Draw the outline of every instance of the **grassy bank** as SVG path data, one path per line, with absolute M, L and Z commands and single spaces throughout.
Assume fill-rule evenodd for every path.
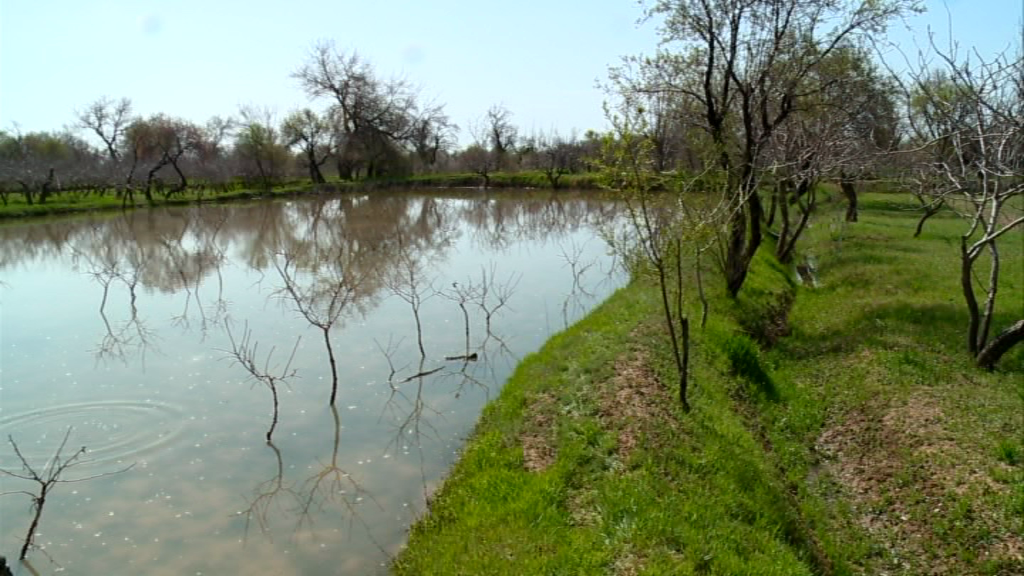
M 84 212 L 106 211 L 207 202 L 221 202 L 292 196 L 328 192 L 362 192 L 382 189 L 435 188 L 479 188 L 482 184 L 482 178 L 474 174 L 455 173 L 361 180 L 345 182 L 332 181 L 321 187 L 315 187 L 309 179 L 290 182 L 265 189 L 248 188 L 225 190 L 211 188 L 200 191 L 191 189 L 165 197 L 158 193 L 153 194 L 153 203 L 147 202 L 142 193 L 135 193 L 133 201 L 124 206 L 121 199 L 110 191 L 100 194 L 89 191 L 62 192 L 52 193 L 45 203 L 28 204 L 20 193 L 9 193 L 6 204 L 0 205 L 0 220 L 20 218 L 41 217 Z M 549 179 L 541 172 L 528 171 L 512 173 L 495 173 L 490 176 L 490 187 L 497 189 L 522 189 L 526 188 L 553 189 Z M 591 174 L 566 174 L 558 180 L 558 189 L 595 190 L 599 188 L 596 177 Z
M 622 290 L 586 318 L 523 361 L 496 401 L 487 407 L 463 455 L 392 568 L 404 574 L 1022 574 L 1024 564 L 1024 349 L 1013 350 L 993 374 L 977 370 L 963 349 L 965 315 L 958 290 L 956 239 L 962 224 L 950 216 L 931 220 L 922 238 L 911 238 L 916 221 L 907 199 L 888 195 L 865 195 L 861 222 L 844 226 L 834 214 L 823 212 L 803 248 L 816 262 L 819 286 L 797 286 L 790 272 L 761 253 L 738 301 L 713 293 L 711 321 L 695 336 L 692 413 L 683 415 L 676 402 L 669 352 L 663 342 L 654 287 L 637 282 Z M 1005 246 L 999 328 L 1024 313 L 1024 244 L 1018 232 Z
M 209 189 L 202 191 L 188 190 L 165 197 L 161 194 L 154 194 L 152 203 L 148 202 L 142 193 L 135 193 L 134 200 L 125 204 L 111 190 L 102 194 L 89 191 L 61 192 L 51 194 L 45 203 L 36 202 L 28 204 L 21 195 L 10 195 L 7 204 L 0 205 L 0 220 L 9 219 L 44 217 L 87 212 L 115 211 L 148 207 L 181 205 L 208 202 L 223 202 L 292 196 L 313 193 L 317 190 L 308 182 L 300 181 L 273 187 L 269 190 L 251 189 L 235 189 L 224 191 Z

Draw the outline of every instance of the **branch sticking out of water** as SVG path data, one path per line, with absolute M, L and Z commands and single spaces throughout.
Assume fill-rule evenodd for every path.
M 478 300 L 480 296 L 480 289 L 471 280 L 464 284 L 453 282 L 450 288 L 441 292 L 444 297 L 456 303 L 459 307 L 462 313 L 464 328 L 464 341 L 465 348 L 464 357 L 470 357 L 470 325 L 469 314 L 466 306 L 467 302 L 472 302 Z
M 251 332 L 246 323 L 241 340 L 236 342 L 228 325 L 226 330 L 232 346 L 232 350 L 225 350 L 229 357 L 233 359 L 235 363 L 242 365 L 254 381 L 265 385 L 271 392 L 273 400 L 273 413 L 271 425 L 266 434 L 266 440 L 268 444 L 272 444 L 272 435 L 278 422 L 279 406 L 277 385 L 282 384 L 287 385 L 288 380 L 296 375 L 297 371 L 290 368 L 302 336 L 297 338 L 291 354 L 284 368 L 278 372 L 275 367 L 271 368 L 271 359 L 275 349 L 273 346 L 267 354 L 262 367 L 257 364 L 258 348 L 259 343 L 251 341 Z
M 496 283 L 496 266 L 492 263 L 489 270 L 481 267 L 481 281 L 477 294 L 477 304 L 485 314 L 485 328 L 488 335 L 492 335 L 491 324 L 493 316 L 506 306 L 523 275 L 519 274 L 510 274 L 504 282 Z
M 90 461 L 81 459 L 86 452 L 84 445 L 70 456 L 65 456 L 64 452 L 73 428 L 69 427 L 55 453 L 39 471 L 31 465 L 22 453 L 12 436 L 8 436 L 8 440 L 22 465 L 22 471 L 16 472 L 0 468 L 0 474 L 19 479 L 36 483 L 38 487 L 38 492 L 24 491 L 0 492 L 0 496 L 11 494 L 23 494 L 31 497 L 34 514 L 18 559 L 24 561 L 30 548 L 34 547 L 33 542 L 47 498 L 55 486 L 62 483 L 77 483 L 125 472 L 134 467 L 134 463 L 120 470 L 72 479 L 68 479 L 61 477 L 72 468 Z

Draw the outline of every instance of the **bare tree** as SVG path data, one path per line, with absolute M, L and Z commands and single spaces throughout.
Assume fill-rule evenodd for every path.
M 437 116 L 438 108 L 430 113 L 430 105 L 420 115 L 419 104 L 419 88 L 401 78 L 382 79 L 378 76 L 370 63 L 355 52 L 348 53 L 337 50 L 331 41 L 319 41 L 312 49 L 305 63 L 292 74 L 311 98 L 328 98 L 331 102 L 331 113 L 335 121 L 339 176 L 344 179 L 353 179 L 361 167 L 366 169 L 368 175 L 373 176 L 385 170 L 386 161 L 395 161 L 400 155 L 396 153 L 416 134 L 417 120 Z
M 573 172 L 579 157 L 579 149 L 576 145 L 575 137 L 566 138 L 560 135 L 556 130 L 549 135 L 541 135 L 536 138 L 536 152 L 539 162 L 539 166 L 553 189 L 558 189 L 561 176 Z
M 702 327 L 708 311 L 699 266 L 699 255 L 705 249 L 708 238 L 714 239 L 721 226 L 737 208 L 732 202 L 727 191 L 720 190 L 724 178 L 715 178 L 716 173 L 712 171 L 689 177 L 667 176 L 655 169 L 656 157 L 652 141 L 643 136 L 646 132 L 645 119 L 642 114 L 612 119 L 616 131 L 606 137 L 602 175 L 606 186 L 618 193 L 627 206 L 628 228 L 621 239 L 613 239 L 613 246 L 629 263 L 630 272 L 635 275 L 653 274 L 658 285 L 666 328 L 679 382 L 679 400 L 685 411 L 689 411 L 688 389 L 689 385 L 690 321 L 685 305 L 685 294 L 690 275 L 684 265 L 684 250 L 693 245 L 697 258 L 695 264 L 697 289 L 702 305 Z M 675 194 L 659 194 L 658 190 L 673 190 Z
M 648 93 L 665 93 L 684 102 L 678 109 L 690 111 L 685 122 L 702 130 L 706 143 L 698 143 L 698 149 L 707 150 L 706 159 L 728 178 L 730 195 L 734 205 L 724 252 L 726 284 L 729 294 L 736 295 L 744 283 L 751 262 L 763 238 L 762 225 L 764 211 L 759 192 L 764 153 L 775 134 L 808 99 L 826 86 L 811 79 L 823 61 L 838 48 L 862 35 L 882 31 L 890 20 L 919 7 L 919 0 L 858 0 L 850 3 L 819 0 L 659 0 L 648 10 L 648 18 L 662 20 L 660 31 L 664 47 L 655 57 L 644 59 L 640 68 L 652 69 L 636 89 Z
M 306 480 L 297 495 L 298 505 L 298 522 L 296 529 L 301 528 L 303 524 L 312 525 L 315 513 L 323 510 L 329 503 L 341 503 L 350 515 L 351 522 L 357 522 L 365 529 L 370 540 L 380 551 L 387 555 L 387 551 L 375 540 L 370 526 L 362 516 L 359 510 L 360 504 L 368 499 L 380 508 L 380 504 L 374 498 L 371 493 L 355 480 L 351 474 L 343 469 L 338 462 L 338 455 L 340 444 L 340 420 L 336 407 L 332 405 L 330 409 L 333 421 L 333 445 L 330 461 L 320 461 L 321 469 Z
M 262 384 L 270 390 L 273 402 L 272 421 L 266 435 L 267 444 L 272 444 L 272 435 L 278 423 L 279 406 L 278 391 L 278 385 L 283 384 L 287 385 L 287 381 L 296 375 L 296 370 L 290 368 L 302 337 L 297 338 L 291 354 L 286 364 L 280 371 L 270 366 L 274 350 L 273 346 L 267 354 L 261 368 L 258 363 L 258 342 L 251 342 L 251 332 L 246 324 L 241 340 L 236 342 L 229 327 L 225 326 L 232 348 L 225 351 L 235 362 L 243 367 L 254 381 Z
M 280 179 L 287 167 L 289 154 L 283 142 L 274 118 L 274 112 L 268 108 L 261 108 L 250 106 L 244 106 L 239 110 L 240 120 L 236 134 L 235 151 L 246 164 L 246 176 L 258 178 L 265 189 L 269 190 Z
M 329 404 L 334 407 L 337 395 L 338 379 L 337 366 L 331 339 L 331 331 L 342 315 L 355 301 L 357 290 L 361 279 L 350 275 L 341 275 L 337 277 L 314 278 L 308 285 L 302 285 L 296 275 L 296 264 L 293 255 L 283 254 L 283 265 L 275 259 L 274 264 L 284 284 L 281 291 L 293 301 L 299 313 L 312 325 L 321 331 L 328 356 L 332 379 L 332 386 Z
M 329 119 L 320 115 L 308 108 L 304 108 L 288 115 L 282 123 L 281 131 L 287 146 L 298 146 L 303 156 L 308 169 L 310 178 L 314 184 L 322 184 L 326 182 L 320 168 L 330 157 L 333 153 L 331 134 L 331 124 Z
M 10 477 L 35 483 L 38 487 L 36 492 L 23 490 L 0 493 L 0 495 L 19 494 L 31 497 L 34 514 L 19 554 L 19 560 L 25 560 L 29 549 L 33 547 L 33 542 L 47 499 L 55 487 L 59 484 L 77 483 L 125 472 L 133 468 L 134 464 L 117 471 L 92 475 L 79 478 L 69 479 L 62 477 L 73 468 L 89 461 L 80 459 L 86 454 L 86 448 L 82 447 L 69 456 L 63 454 L 73 428 L 69 427 L 55 453 L 41 469 L 37 470 L 24 456 L 12 436 L 8 436 L 8 440 L 22 466 L 22 470 L 17 472 L 0 468 L 0 474 Z
M 410 132 L 410 140 L 417 157 L 424 167 L 433 170 L 437 164 L 440 153 L 450 151 L 456 144 L 459 127 L 453 123 L 444 111 L 443 105 L 427 104 L 413 116 Z
M 124 141 L 129 154 L 130 161 L 126 182 L 130 190 L 133 186 L 135 171 L 141 168 L 146 174 L 142 190 L 147 201 L 153 204 L 153 189 L 164 193 L 165 198 L 185 190 L 188 185 L 188 180 L 183 170 L 183 162 L 187 157 L 197 155 L 204 144 L 203 131 L 193 123 L 183 120 L 158 114 L 147 118 L 135 119 L 124 131 Z M 168 167 L 173 171 L 178 180 L 178 184 L 168 188 L 159 174 Z M 129 192 L 123 199 L 126 204 L 132 196 Z
M 1024 339 L 1024 318 L 990 339 L 992 321 L 996 310 L 1001 268 L 1000 240 L 1024 224 L 1019 202 L 1024 196 L 1024 57 L 1011 58 L 1005 55 L 986 61 L 976 54 L 960 57 L 955 46 L 944 52 L 932 44 L 942 66 L 942 72 L 929 72 L 923 61 L 912 76 L 912 84 L 904 86 L 911 118 L 925 163 L 920 170 L 928 183 L 923 191 L 932 197 L 926 205 L 943 204 L 961 216 L 967 225 L 960 239 L 960 283 L 969 318 L 966 334 L 968 350 L 981 367 L 992 369 L 1003 354 Z M 977 293 L 979 287 L 984 293 L 981 302 Z M 979 271 L 987 273 L 985 279 L 979 278 Z
M 5 188 L 5 192 L 1 197 L 6 204 L 7 199 L 5 183 L 19 186 L 27 204 L 45 203 L 51 194 L 59 193 L 66 185 L 73 185 L 98 164 L 96 156 L 87 144 L 70 133 L 31 132 L 23 134 L 17 128 L 10 134 L 0 131 L 0 187 Z
M 423 343 L 423 332 L 420 311 L 423 302 L 438 294 L 430 287 L 431 281 L 425 281 L 426 269 L 422 262 L 413 252 L 403 238 L 402 233 L 397 233 L 398 244 L 397 265 L 392 274 L 385 282 L 392 293 L 409 304 L 412 310 L 416 326 L 417 344 L 421 359 L 425 359 L 426 355 Z
M 116 101 L 105 95 L 77 113 L 77 127 L 92 131 L 103 143 L 111 161 L 117 163 L 121 158 L 119 141 L 132 121 L 131 115 L 132 103 L 127 97 Z
M 518 129 L 512 122 L 512 113 L 502 105 L 495 104 L 491 106 L 487 111 L 484 118 L 484 125 L 482 129 L 486 134 L 486 139 L 492 153 L 495 157 L 495 162 L 498 169 L 507 169 L 507 156 L 516 149 L 518 135 Z
M 279 496 L 286 495 L 297 496 L 288 484 L 287 486 L 284 481 L 284 467 L 281 452 L 274 443 L 268 440 L 267 445 L 274 455 L 275 463 L 274 475 L 269 479 L 262 482 L 255 487 L 252 495 L 248 500 L 248 506 L 243 510 L 238 512 L 239 516 L 245 516 L 245 524 L 244 533 L 247 538 L 251 522 L 254 517 L 260 527 L 262 533 L 269 536 L 269 514 L 273 505 L 277 500 Z

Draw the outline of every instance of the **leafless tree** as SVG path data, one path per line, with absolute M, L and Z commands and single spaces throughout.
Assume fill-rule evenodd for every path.
M 235 133 L 235 152 L 245 164 L 245 175 L 250 178 L 258 179 L 267 191 L 285 174 L 290 156 L 274 119 L 275 115 L 272 109 L 244 105 L 239 111 L 240 118 L 238 128 Z
M 27 204 L 45 203 L 50 196 L 67 188 L 73 188 L 88 179 L 99 163 L 98 157 L 87 143 L 69 133 L 34 132 L 22 133 L 16 128 L 10 133 L 0 131 L 0 200 L 7 204 L 8 185 L 16 185 L 20 190 Z
M 535 153 L 538 157 L 539 168 L 544 174 L 553 189 L 558 189 L 561 176 L 574 172 L 579 158 L 579 149 L 575 141 L 575 136 L 565 138 L 555 131 L 548 135 L 542 134 L 535 138 Z
M 135 353 L 139 353 L 144 364 L 147 349 L 153 344 L 154 336 L 139 313 L 137 292 L 141 275 L 145 274 L 145 266 L 149 264 L 137 242 L 134 242 L 126 259 L 122 260 L 121 255 L 106 246 L 94 253 L 73 246 L 70 250 L 76 267 L 80 268 L 101 286 L 102 293 L 98 311 L 106 332 L 95 351 L 97 361 L 115 359 L 127 364 L 129 357 Z M 107 312 L 111 287 L 116 284 L 121 284 L 128 292 L 128 319 L 116 324 L 111 322 Z
M 231 349 L 225 351 L 234 362 L 242 366 L 254 381 L 264 385 L 271 391 L 273 403 L 272 422 L 266 434 L 266 440 L 268 444 L 272 444 L 272 435 L 278 423 L 279 407 L 278 388 L 279 384 L 287 385 L 289 379 L 295 377 L 297 371 L 292 369 L 291 365 L 302 337 L 298 337 L 287 362 L 283 368 L 278 370 L 270 365 L 274 351 L 273 347 L 268 351 L 262 367 L 258 364 L 258 343 L 251 340 L 251 331 L 246 324 L 240 341 L 236 341 L 229 326 L 225 326 L 231 345 Z
M 385 79 L 378 76 L 372 65 L 356 52 L 349 53 L 337 50 L 331 41 L 320 41 L 313 47 L 304 64 L 292 74 L 311 98 L 326 98 L 332 103 L 330 112 L 335 120 L 339 177 L 352 180 L 361 167 L 366 169 L 367 175 L 374 176 L 385 171 L 387 162 L 394 163 L 401 155 L 396 153 L 417 136 L 424 136 L 423 122 L 432 123 L 444 117 L 443 107 L 428 105 L 421 108 L 419 88 L 402 78 Z M 427 135 L 420 143 L 425 145 L 431 138 Z
M 755 253 L 761 243 L 764 210 L 759 193 L 764 153 L 775 134 L 807 100 L 826 86 L 811 79 L 823 61 L 839 47 L 862 36 L 883 30 L 889 21 L 919 7 L 918 0 L 857 0 L 851 3 L 826 0 L 658 0 L 648 11 L 648 18 L 661 20 L 662 48 L 656 56 L 642 60 L 640 68 L 653 69 L 643 77 L 651 80 L 637 83 L 637 89 L 649 94 L 664 93 L 683 102 L 678 108 L 690 112 L 684 122 L 700 129 L 705 136 L 696 143 L 704 158 L 725 176 L 734 206 L 724 249 L 726 285 L 730 294 L 736 295 L 742 286 Z
M 417 110 L 412 120 L 409 138 L 418 159 L 425 168 L 432 170 L 436 167 L 439 159 L 439 154 L 447 152 L 453 149 L 457 142 L 458 125 L 453 123 L 445 112 L 443 105 L 433 104 L 428 104 Z
M 34 547 L 33 542 L 47 499 L 55 487 L 59 484 L 77 483 L 122 473 L 132 469 L 133 464 L 117 471 L 98 474 L 73 479 L 63 478 L 65 474 L 75 467 L 89 462 L 81 458 L 86 454 L 86 448 L 82 447 L 69 456 L 63 454 L 73 429 L 69 427 L 55 453 L 42 468 L 37 470 L 23 455 L 13 437 L 8 435 L 8 440 L 22 466 L 21 471 L 13 471 L 0 468 L 0 474 L 36 484 L 37 491 L 20 490 L 0 493 L 0 495 L 21 494 L 28 496 L 32 501 L 34 514 L 18 558 L 24 561 L 30 548 Z
M 960 283 L 969 318 L 966 334 L 968 350 L 980 366 L 992 369 L 1004 353 L 1024 339 L 1024 319 L 1019 320 L 990 339 L 992 321 L 996 310 L 1001 268 L 1000 239 L 1017 234 L 1024 221 L 1019 202 L 1024 196 L 1024 56 L 1009 57 L 1005 54 L 986 61 L 977 54 L 959 55 L 955 46 L 943 51 L 933 44 L 932 48 L 941 66 L 941 72 L 929 71 L 923 57 L 909 84 L 904 87 L 920 151 L 924 151 L 922 173 L 927 184 L 923 191 L 932 198 L 928 203 L 942 203 L 965 219 L 966 228 L 960 238 Z M 976 291 L 980 288 L 984 294 L 980 302 Z M 979 272 L 987 272 L 986 279 L 979 278 Z M 1019 236 L 1012 241 L 1020 244 Z
M 514 294 L 523 275 L 512 273 L 503 281 L 497 281 L 497 266 L 492 262 L 489 267 L 481 267 L 481 280 L 479 284 L 479 288 L 476 293 L 478 297 L 477 304 L 484 313 L 485 329 L 488 335 L 492 334 L 492 322 L 494 317 L 507 307 L 510 300 Z
M 320 168 L 330 157 L 333 153 L 330 119 L 320 115 L 308 108 L 304 108 L 288 115 L 282 123 L 281 131 L 287 146 L 298 146 L 303 156 L 311 179 L 314 184 L 322 184 L 326 182 Z
M 467 306 L 477 299 L 480 289 L 470 280 L 467 281 L 463 283 L 453 282 L 450 288 L 441 291 L 440 294 L 447 299 L 457 304 L 462 314 L 464 329 L 464 357 L 470 358 L 470 343 L 471 339 L 470 328 L 470 318 Z
M 497 167 L 496 157 L 485 147 L 477 141 L 466 149 L 460 154 L 460 162 L 465 169 L 480 176 L 483 180 L 483 188 L 490 188 L 490 177 Z
M 494 154 L 498 169 L 507 169 L 507 156 L 516 149 L 518 134 L 518 129 L 512 122 L 512 113 L 504 105 L 494 104 L 485 113 L 483 129 L 486 133 L 486 137 L 490 150 Z
M 147 177 L 147 191 L 152 184 L 157 173 L 165 166 L 170 166 L 179 179 L 179 184 L 165 191 L 165 198 L 172 194 L 184 191 L 188 185 L 188 180 L 182 169 L 183 161 L 190 155 L 196 155 L 204 144 L 202 130 L 192 122 L 160 115 L 149 119 L 143 127 L 136 126 L 134 129 L 146 130 L 141 145 L 153 148 L 149 155 L 159 158 L 149 171 Z
M 274 264 L 284 284 L 281 290 L 295 305 L 298 312 L 312 325 L 321 331 L 327 352 L 332 378 L 332 385 L 329 405 L 334 406 L 337 397 L 338 379 L 337 366 L 330 334 L 332 329 L 347 309 L 354 303 L 360 279 L 350 274 L 346 276 L 314 278 L 305 286 L 297 277 L 296 263 L 294 257 L 286 253 L 281 256 L 283 264 L 275 259 Z
M 425 359 L 426 355 L 423 340 L 423 329 L 420 314 L 420 310 L 424 301 L 429 299 L 437 294 L 431 286 L 431 281 L 425 279 L 427 271 L 423 263 L 409 247 L 403 237 L 402 232 L 397 232 L 398 248 L 398 264 L 390 277 L 384 281 L 393 294 L 408 303 L 411 307 L 416 327 L 417 344 L 421 359 Z
M 89 130 L 95 134 L 103 143 L 111 161 L 115 163 L 119 162 L 121 158 L 120 146 L 119 141 L 132 121 L 131 113 L 132 103 L 127 97 L 116 101 L 109 97 L 104 96 L 76 113 L 78 127 Z
M 612 238 L 613 248 L 627 261 L 630 272 L 635 275 L 652 274 L 658 285 L 665 323 L 679 381 L 679 400 L 685 411 L 690 409 L 688 394 L 690 371 L 690 321 L 685 302 L 689 279 L 684 253 L 692 245 L 697 256 L 695 266 L 699 267 L 699 255 L 717 235 L 736 207 L 714 169 L 689 177 L 668 176 L 654 169 L 656 156 L 651 140 L 646 137 L 646 119 L 641 113 L 632 116 L 613 117 L 614 132 L 606 137 L 602 175 L 606 186 L 617 193 L 626 205 L 628 225 L 618 238 Z M 702 305 L 702 327 L 707 311 L 700 272 L 697 267 L 697 289 Z M 674 194 L 660 194 L 659 190 L 671 190 Z

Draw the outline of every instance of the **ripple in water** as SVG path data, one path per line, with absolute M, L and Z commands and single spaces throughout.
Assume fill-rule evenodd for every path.
M 127 462 L 138 461 L 169 445 L 182 431 L 184 420 L 182 412 L 173 406 L 161 403 L 119 401 L 82 403 L 44 408 L 0 418 L 0 438 L 5 444 L 8 434 L 17 442 L 20 451 L 33 466 L 42 466 L 53 454 L 69 427 L 73 429 L 64 454 L 69 455 L 84 445 L 87 449 L 85 460 L 92 463 Z M 0 463 L 8 467 L 19 464 L 4 457 Z M 11 447 L 7 446 L 0 453 L 6 456 Z

